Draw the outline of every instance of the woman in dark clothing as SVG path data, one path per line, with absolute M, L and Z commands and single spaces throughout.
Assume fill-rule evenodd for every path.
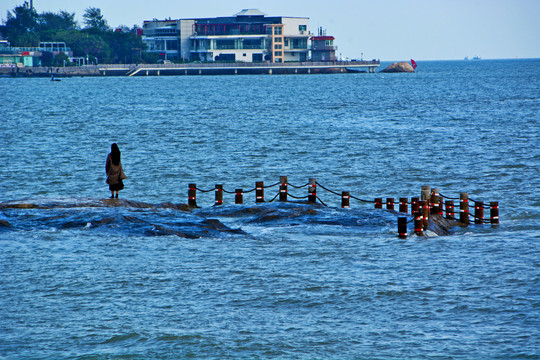
M 116 198 L 118 198 L 118 192 L 124 188 L 123 179 L 127 179 L 123 171 L 121 160 L 121 154 L 119 149 L 116 143 L 111 144 L 111 152 L 108 154 L 106 162 L 106 170 L 107 178 L 106 183 L 109 184 L 109 188 L 111 192 L 111 198 L 114 198 L 114 194 L 116 191 Z

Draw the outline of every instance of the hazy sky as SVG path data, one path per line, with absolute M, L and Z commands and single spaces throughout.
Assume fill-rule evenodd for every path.
M 81 26 L 84 9 L 91 7 L 99 8 L 110 26 L 142 24 L 144 20 L 171 18 L 175 19 L 182 18 L 230 16 L 246 8 L 257 8 L 271 16 L 286 16 L 309 17 L 311 31 L 315 32 L 320 25 L 327 30 L 327 34 L 335 36 L 339 54 L 344 57 L 359 58 L 363 52 L 364 59 L 378 58 L 384 61 L 407 60 L 462 59 L 466 56 L 479 56 L 483 58 L 540 58 L 540 0 L 334 0 L 275 0 L 271 1 L 231 0 L 168 1 L 163 0 L 34 0 L 34 6 L 38 12 L 65 10 L 75 14 Z M 25 0 L 0 0 L 0 18 L 6 20 L 6 11 L 22 4 Z

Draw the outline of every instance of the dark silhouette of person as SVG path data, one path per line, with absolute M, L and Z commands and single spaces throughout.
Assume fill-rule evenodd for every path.
M 121 162 L 121 153 L 116 143 L 111 144 L 111 152 L 108 154 L 105 167 L 107 176 L 106 183 L 109 184 L 109 189 L 111 192 L 111 198 L 114 198 L 114 193 L 116 193 L 116 198 L 118 198 L 118 192 L 124 188 L 123 180 L 128 178 L 124 173 L 123 168 Z

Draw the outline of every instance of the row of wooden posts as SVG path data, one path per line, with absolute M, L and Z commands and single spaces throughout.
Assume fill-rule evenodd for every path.
M 442 216 L 446 213 L 446 219 L 458 221 L 461 225 L 468 225 L 472 215 L 474 224 L 483 224 L 487 222 L 494 225 L 499 224 L 499 211 L 498 202 L 490 202 L 489 206 L 480 201 L 474 201 L 469 198 L 468 193 L 460 193 L 459 219 L 456 218 L 454 200 L 450 199 L 445 200 L 436 187 L 432 191 L 430 186 L 426 185 L 422 189 L 420 197 L 412 197 L 410 202 L 405 198 L 399 198 L 399 206 L 398 211 L 405 214 L 409 213 L 409 205 L 411 205 L 411 213 L 414 217 L 414 230 L 417 235 L 422 235 L 427 228 L 430 214 Z M 279 185 L 279 194 L 274 199 L 279 196 L 279 201 L 286 202 L 289 196 L 300 199 L 288 193 L 288 181 L 287 176 L 281 176 L 279 183 L 265 187 L 264 181 L 257 181 L 254 189 L 245 192 L 241 189 L 235 189 L 235 204 L 243 204 L 244 193 L 255 191 L 255 203 L 261 203 L 265 202 L 264 188 Z M 198 189 L 195 183 L 190 183 L 188 193 L 188 205 L 193 208 L 197 207 L 197 190 L 204 192 L 215 191 L 215 206 L 223 205 L 223 195 L 225 191 L 222 184 L 216 184 L 214 189 L 206 191 Z M 308 187 L 308 195 L 300 198 L 307 199 L 308 203 L 317 203 L 317 182 L 316 178 L 310 178 L 307 184 L 303 186 L 292 186 L 296 188 Z M 382 209 L 385 204 L 387 210 L 395 210 L 396 203 L 394 198 L 386 198 L 386 202 L 382 198 L 376 198 L 372 201 L 358 199 L 364 202 L 373 202 L 376 209 Z M 398 217 L 398 233 L 400 237 L 407 237 L 407 217 Z M 349 191 L 341 191 L 341 208 L 349 208 L 351 195 Z M 474 215 L 469 214 L 469 201 L 474 202 Z M 484 219 L 484 212 L 486 208 L 490 208 L 490 219 Z M 336 195 L 340 194 L 322 187 Z
M 466 226 L 471 222 L 470 215 L 474 218 L 473 223 L 478 224 L 489 223 L 493 225 L 499 224 L 499 206 L 498 202 L 490 202 L 488 207 L 483 201 L 474 201 L 470 199 L 468 193 L 460 193 L 460 200 L 459 219 L 456 218 L 454 202 L 452 199 L 443 201 L 443 196 L 439 193 L 439 189 L 435 188 L 432 191 L 428 185 L 422 187 L 421 198 L 413 197 L 411 200 L 411 212 L 414 216 L 414 233 L 422 237 L 424 230 L 427 229 L 430 215 L 436 215 L 443 216 L 446 211 L 446 219 L 458 221 L 462 225 Z M 398 236 L 403 238 L 407 236 L 407 217 L 398 217 Z M 400 198 L 400 212 L 407 212 L 406 198 Z M 490 208 L 490 217 L 488 220 L 484 219 L 484 209 Z M 382 208 L 382 198 L 375 199 L 376 204 L 376 208 Z M 470 214 L 469 207 L 470 201 L 474 202 L 474 215 Z M 387 208 L 392 209 L 394 207 L 388 204 L 394 201 L 390 197 L 387 201 Z M 406 203 L 402 208 L 403 201 Z

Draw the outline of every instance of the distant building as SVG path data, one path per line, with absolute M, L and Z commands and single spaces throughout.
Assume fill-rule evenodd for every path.
M 245 9 L 231 17 L 204 18 L 171 20 L 160 20 L 144 21 L 143 28 L 143 40 L 148 46 L 147 52 L 156 52 L 165 59 L 211 62 L 215 61 L 232 62 L 264 62 L 307 61 L 309 56 L 309 18 L 299 17 L 270 17 L 255 9 Z
M 311 55 L 312 61 L 320 62 L 329 61 L 335 61 L 336 59 L 335 53 L 337 49 L 334 45 L 335 38 L 332 36 L 327 36 L 326 31 L 319 27 L 318 36 L 314 36 L 310 38 L 311 42 Z
M 41 65 L 41 58 L 42 53 L 39 48 L 28 48 L 12 47 L 8 41 L 4 40 L 0 40 L 0 67 L 16 67 L 29 66 L 29 67 Z

